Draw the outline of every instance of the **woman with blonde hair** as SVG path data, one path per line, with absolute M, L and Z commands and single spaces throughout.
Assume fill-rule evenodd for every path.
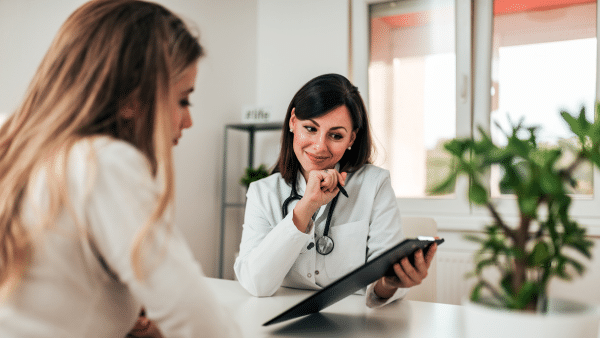
M 203 53 L 202 47 L 180 19 L 160 5 L 136 0 L 95 0 L 82 5 L 63 24 L 38 69 L 21 104 L 0 129 L 0 337 L 124 337 L 134 325 L 142 307 L 164 336 L 193 337 L 220 337 L 240 334 L 211 293 L 200 268 L 182 236 L 170 222 L 174 186 L 171 149 L 181 135 L 181 130 L 191 126 L 188 97 L 193 90 L 198 62 Z

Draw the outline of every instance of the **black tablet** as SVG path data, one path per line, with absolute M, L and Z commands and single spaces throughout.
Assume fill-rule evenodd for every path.
M 362 288 L 367 286 L 380 278 L 384 275 L 395 275 L 392 266 L 402 258 L 408 256 L 412 263 L 413 254 L 419 249 L 426 251 L 431 244 L 435 241 L 438 245 L 444 242 L 444 239 L 436 239 L 432 237 L 418 237 L 415 239 L 406 239 L 375 258 L 338 279 L 326 287 L 320 290 L 263 324 L 265 326 L 281 322 L 302 316 L 317 312 L 356 292 Z

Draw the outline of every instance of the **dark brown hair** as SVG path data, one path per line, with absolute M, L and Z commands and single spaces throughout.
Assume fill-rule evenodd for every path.
M 292 109 L 295 109 L 295 114 L 298 119 L 303 120 L 319 117 L 340 106 L 346 106 L 352 119 L 353 128 L 356 132 L 356 137 L 351 150 L 347 150 L 339 162 L 341 172 L 353 172 L 359 169 L 365 164 L 371 163 L 371 158 L 373 151 L 373 145 L 366 108 L 357 88 L 344 76 L 337 74 L 324 74 L 313 79 L 306 83 L 294 96 L 288 107 L 283 126 L 281 151 L 273 173 L 280 172 L 286 183 L 290 184 L 301 166 L 293 150 L 293 133 L 289 132 L 289 125 Z

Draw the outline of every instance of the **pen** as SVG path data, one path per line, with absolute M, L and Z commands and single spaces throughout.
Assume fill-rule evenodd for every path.
M 338 181 L 338 183 L 337 186 L 342 194 L 346 197 L 348 198 L 349 197 L 346 191 L 341 185 Z

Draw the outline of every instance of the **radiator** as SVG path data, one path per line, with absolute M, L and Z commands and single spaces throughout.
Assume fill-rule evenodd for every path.
M 437 302 L 442 303 L 460 305 L 463 299 L 469 296 L 471 288 L 476 280 L 472 278 L 467 280 L 464 275 L 473 270 L 473 252 L 444 252 L 438 251 L 437 256 Z

